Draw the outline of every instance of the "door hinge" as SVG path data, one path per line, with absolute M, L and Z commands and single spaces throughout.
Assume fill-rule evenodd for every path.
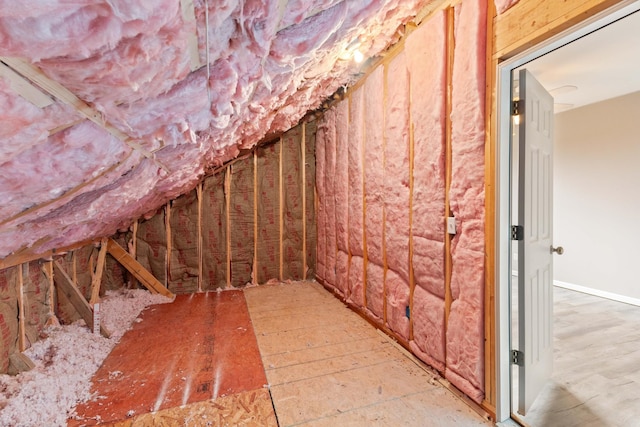
M 511 115 L 514 116 L 520 115 L 522 111 L 522 107 L 523 105 L 522 100 L 512 101 L 512 108 Z
M 511 353 L 511 363 L 515 365 L 522 366 L 524 365 L 524 355 L 521 351 L 517 350 L 512 350 Z
M 511 240 L 524 240 L 524 230 L 523 226 L 517 225 L 512 225 L 511 228 Z

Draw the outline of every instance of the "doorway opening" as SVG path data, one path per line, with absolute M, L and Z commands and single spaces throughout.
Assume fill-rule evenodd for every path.
M 517 316 L 518 304 L 512 305 L 518 301 L 517 275 L 519 258 L 523 255 L 517 251 L 515 242 L 511 240 L 511 225 L 518 225 L 516 205 L 517 197 L 511 189 L 519 173 L 517 169 L 512 167 L 514 151 L 511 140 L 518 129 L 514 124 L 511 116 L 512 96 L 515 92 L 513 75 L 523 68 L 532 70 L 544 82 L 547 76 L 541 76 L 537 62 L 544 63 L 544 57 L 563 57 L 563 47 L 581 39 L 588 40 L 588 35 L 623 20 L 633 14 L 640 17 L 640 2 L 627 3 L 591 19 L 569 33 L 562 34 L 551 40 L 500 65 L 498 73 L 499 124 L 498 143 L 499 158 L 498 163 L 499 199 L 498 206 L 498 256 L 499 288 L 497 301 L 498 343 L 498 396 L 497 415 L 498 421 L 503 421 L 511 417 L 528 422 L 534 426 L 543 424 L 537 424 L 517 413 L 518 407 L 517 392 L 520 380 L 517 368 L 511 362 L 512 350 L 518 350 L 518 326 L 522 326 L 521 322 L 512 322 Z M 565 403 L 576 397 L 560 384 L 556 384 L 551 393 L 546 389 L 547 398 L 557 402 L 564 399 Z M 560 289 L 559 300 L 573 300 L 574 296 Z M 544 406 L 552 410 L 551 405 L 536 402 L 536 411 L 545 411 Z M 546 64 L 558 70 L 566 63 Z M 572 107 L 564 105 L 557 106 L 556 111 Z M 556 86 L 544 87 L 553 93 Z M 578 398 L 574 404 L 585 406 Z M 554 238 L 553 244 L 564 243 Z M 601 81 L 600 86 L 607 86 L 606 81 Z M 595 422 L 599 415 L 593 413 Z M 548 423 L 549 417 L 542 417 Z M 596 62 L 594 69 L 599 68 Z M 535 319 L 540 322 L 546 319 Z M 610 80 L 618 77 L 611 76 Z

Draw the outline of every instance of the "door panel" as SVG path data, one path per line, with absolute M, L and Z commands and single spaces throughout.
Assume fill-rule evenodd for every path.
M 519 165 L 520 173 L 518 197 L 518 223 L 524 227 L 524 238 L 518 242 L 518 276 L 519 350 L 524 354 L 523 361 L 519 368 L 519 387 L 518 412 L 524 415 L 551 376 L 553 361 L 552 332 L 553 301 L 552 288 L 552 205 L 553 99 L 527 70 L 520 70 L 519 77 L 521 103 L 519 139 Z

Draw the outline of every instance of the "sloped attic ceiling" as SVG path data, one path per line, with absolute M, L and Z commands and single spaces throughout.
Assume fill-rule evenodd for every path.
M 366 57 L 375 56 L 397 40 L 403 24 L 441 0 L 30 0 L 24 1 L 0 0 L 0 172 L 0 260 L 14 253 L 39 253 L 110 234 L 195 186 L 207 170 L 237 156 L 240 149 L 249 148 L 266 137 L 287 130 L 358 72 L 357 63 L 340 57 L 357 44 Z M 47 96 L 29 95 L 35 84 Z

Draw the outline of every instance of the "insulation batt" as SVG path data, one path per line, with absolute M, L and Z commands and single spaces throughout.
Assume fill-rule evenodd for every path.
M 406 308 L 409 307 L 409 286 L 398 274 L 388 269 L 386 277 L 387 303 L 387 323 L 390 329 L 395 332 L 404 339 L 409 339 L 409 319 L 406 315 Z
M 335 286 L 339 294 L 345 297 L 349 298 L 350 280 L 349 255 L 345 252 L 341 250 L 337 251 L 336 265 L 336 284 Z
M 364 307 L 364 259 L 360 256 L 352 256 L 350 260 L 349 271 L 349 296 L 348 301 L 360 308 Z
M 156 155 L 150 161 L 137 150 L 125 158 L 116 154 L 130 150 L 99 128 L 103 135 L 88 136 L 84 128 L 69 130 L 66 143 L 72 153 L 41 156 L 43 146 L 52 146 L 60 136 L 46 134 L 60 124 L 71 125 L 76 120 L 60 102 L 39 112 L 7 102 L 0 111 L 3 123 L 12 123 L 11 131 L 0 130 L 0 162 L 5 180 L 19 172 L 13 167 L 5 168 L 4 162 L 21 154 L 24 162 L 51 163 L 41 169 L 49 175 L 32 174 L 25 183 L 32 190 L 33 200 L 14 198 L 14 191 L 2 194 L 1 201 L 12 200 L 11 214 L 0 223 L 0 259 L 25 247 L 36 253 L 112 233 L 195 186 L 207 169 L 238 156 L 239 148 L 250 148 L 268 135 L 276 135 L 293 126 L 310 109 L 314 109 L 341 85 L 352 82 L 357 71 L 355 63 L 339 59 L 347 45 L 359 37 L 364 56 L 374 56 L 398 39 L 397 30 L 430 1 L 426 0 L 371 0 L 364 2 L 295 0 L 282 7 L 279 0 L 247 1 L 193 1 L 195 19 L 184 13 L 178 0 L 16 1 L 0 0 L 0 56 L 24 58 L 101 113 L 101 122 L 114 125 L 133 142 Z M 66 187 L 45 184 L 49 178 L 71 175 Z M 194 65 L 188 41 L 197 39 Z M 85 164 L 82 150 L 99 157 Z M 31 163 L 19 165 L 26 170 L 35 166 Z
M 350 234 L 349 230 L 350 206 L 350 182 L 349 175 L 350 171 L 349 152 L 351 145 L 348 137 L 350 128 L 349 111 L 349 103 L 346 101 L 342 101 L 335 106 L 336 118 L 336 127 L 335 131 L 336 139 L 335 191 L 334 192 L 335 201 L 337 248 L 342 251 L 349 252 L 349 238 Z
M 348 180 L 349 202 L 348 200 L 349 218 L 349 247 L 350 253 L 361 257 L 364 255 L 363 240 L 363 200 L 364 196 L 363 167 L 364 134 L 365 130 L 364 116 L 363 87 L 361 87 L 352 93 L 348 104 L 350 120 L 349 125 L 349 132 L 348 157 L 342 161 L 348 161 L 348 169 L 349 173 Z M 342 103 L 347 104 L 344 100 Z
M 413 205 L 412 230 L 413 236 L 413 264 L 415 285 L 412 314 L 413 324 L 413 339 L 410 343 L 411 349 L 423 360 L 440 371 L 444 372 L 445 344 L 445 276 L 444 256 L 445 176 L 445 144 L 446 56 L 446 15 L 444 11 L 435 15 L 410 35 L 405 42 L 411 89 L 411 114 L 414 132 Z
M 383 146 L 384 122 L 384 68 L 379 65 L 366 80 L 363 88 L 364 96 L 366 131 L 366 137 L 364 157 L 364 177 L 366 207 L 365 220 L 365 228 L 368 262 L 375 263 L 379 266 L 383 266 L 383 234 L 384 186 L 384 150 Z
M 326 204 L 326 238 L 327 242 L 326 253 L 325 280 L 328 285 L 336 286 L 336 270 L 337 266 L 336 257 L 337 244 L 336 205 L 335 193 L 336 189 L 335 177 L 336 165 L 336 112 L 334 108 L 325 113 L 325 120 L 326 126 L 324 142 L 325 142 L 325 172 L 324 181 L 326 196 L 325 200 Z
M 396 272 L 409 287 L 409 232 L 410 228 L 409 213 L 410 199 L 409 188 L 409 79 L 406 63 L 406 56 L 403 51 L 388 65 L 388 73 L 394 79 L 387 79 L 387 95 L 385 117 L 386 132 L 385 157 L 385 209 L 386 217 L 385 228 L 386 250 L 388 268 Z
M 451 252 L 452 260 L 452 272 L 451 279 L 452 301 L 447 332 L 446 370 L 445 375 L 452 383 L 477 402 L 481 402 L 484 396 L 484 337 L 483 333 L 484 277 L 484 141 L 485 67 L 486 4 L 481 0 L 465 0 L 455 8 L 455 46 L 453 70 L 452 109 L 452 163 L 450 197 L 451 209 L 457 221 L 457 233 L 452 242 Z
M 326 123 L 323 119 L 319 120 L 316 135 L 316 182 L 315 182 L 317 194 L 317 220 L 316 275 L 324 283 L 326 275 L 326 257 L 327 243 L 326 233 L 327 227 L 326 223 L 327 219 L 327 215 L 326 211 L 327 205 L 327 192 L 325 188 L 325 153 Z

